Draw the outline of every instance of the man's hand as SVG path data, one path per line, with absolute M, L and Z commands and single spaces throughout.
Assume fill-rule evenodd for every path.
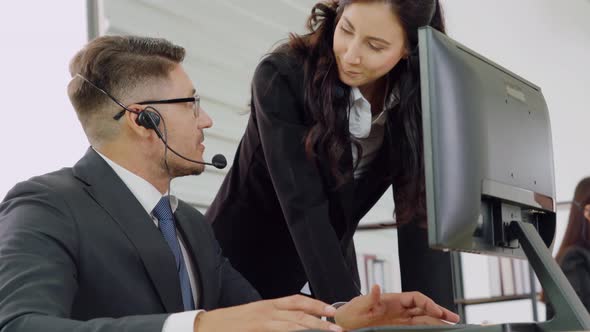
M 447 322 L 455 323 L 459 321 L 459 316 L 452 312 L 438 305 L 429 298 L 418 292 L 394 293 L 386 293 L 382 294 L 378 285 L 374 285 L 369 295 L 362 296 L 358 296 L 338 309 L 335 316 L 335 322 L 344 329 L 349 330 L 371 326 L 394 325 L 441 325 L 448 324 Z
M 299 295 L 271 300 L 260 301 L 244 305 L 200 313 L 197 317 L 194 328 L 194 332 L 227 331 L 242 331 L 246 332 L 255 331 L 293 331 L 311 329 L 327 330 L 341 332 L 342 328 L 329 322 L 320 320 L 319 316 L 333 317 L 336 310 L 323 302 Z

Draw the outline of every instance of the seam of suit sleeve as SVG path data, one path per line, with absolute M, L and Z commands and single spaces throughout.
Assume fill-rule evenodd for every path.
M 80 259 L 80 247 L 79 242 L 80 236 L 80 232 L 78 223 L 72 212 L 72 210 L 66 199 L 60 194 L 54 190 L 49 186 L 45 184 L 40 182 L 35 182 L 44 188 L 48 193 L 49 202 L 53 202 L 57 206 L 62 204 L 66 209 L 68 213 L 63 213 L 65 217 L 69 216 L 72 221 L 73 226 L 75 233 L 75 252 L 72 253 L 76 255 L 72 259 L 77 263 Z M 78 267 L 76 265 L 76 273 L 79 274 Z
M 271 58 L 267 58 L 259 65 L 255 73 L 252 86 L 253 86 L 252 92 L 253 96 L 256 95 L 258 100 L 265 97 L 276 87 L 278 80 L 287 87 L 293 102 L 299 104 L 299 102 L 294 92 L 294 88 L 288 75 L 284 71 L 288 69 L 281 67 L 288 66 L 287 64 L 278 64 Z M 297 110 L 298 108 L 297 120 L 286 119 L 280 115 L 282 111 L 274 112 L 270 110 L 259 110 L 255 108 L 255 113 L 262 112 L 267 116 L 271 116 L 279 120 L 290 124 L 299 125 L 304 125 L 301 110 L 302 105 L 298 105 Z M 266 66 L 273 70 L 272 77 L 268 78 L 264 76 L 260 77 L 257 76 L 265 73 L 258 72 L 264 70 L 265 65 Z M 261 83 L 258 81 L 263 78 L 265 81 Z M 260 90 L 262 87 L 264 91 Z M 254 103 L 252 103 L 252 104 L 254 108 Z

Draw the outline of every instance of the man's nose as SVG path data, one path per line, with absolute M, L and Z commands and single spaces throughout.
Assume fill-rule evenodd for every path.
M 201 108 L 199 112 L 198 124 L 199 128 L 208 128 L 212 127 L 213 123 L 213 122 L 211 118 L 206 111 L 202 108 Z

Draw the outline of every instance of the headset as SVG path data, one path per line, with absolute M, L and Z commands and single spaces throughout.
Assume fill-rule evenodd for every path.
M 159 128 L 160 122 L 164 125 L 164 130 L 166 133 L 165 125 L 163 118 L 158 110 L 151 106 L 147 106 L 144 110 L 138 111 L 129 108 L 115 98 L 108 92 L 97 85 L 82 75 L 78 73 L 75 76 L 80 78 L 105 95 L 123 109 L 123 110 L 137 115 L 136 122 L 138 125 L 150 130 L 154 130 L 158 137 L 164 144 L 166 148 L 179 157 L 190 162 L 206 165 L 210 165 L 220 169 L 226 168 L 227 162 L 226 158 L 220 154 L 216 154 L 212 159 L 211 163 L 191 159 L 182 155 L 169 146 L 167 142 L 166 135 L 163 135 Z M 122 112 L 114 116 L 114 120 L 118 120 L 122 116 Z

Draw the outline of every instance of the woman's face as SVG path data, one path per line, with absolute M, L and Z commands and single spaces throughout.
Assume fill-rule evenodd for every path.
M 391 8 L 388 4 L 380 2 L 373 2 L 369 3 L 354 3 L 346 6 L 336 27 L 334 35 L 333 48 L 338 67 L 340 80 L 351 87 L 360 87 L 374 82 L 389 72 L 405 54 L 405 34 L 397 16 L 393 14 Z

